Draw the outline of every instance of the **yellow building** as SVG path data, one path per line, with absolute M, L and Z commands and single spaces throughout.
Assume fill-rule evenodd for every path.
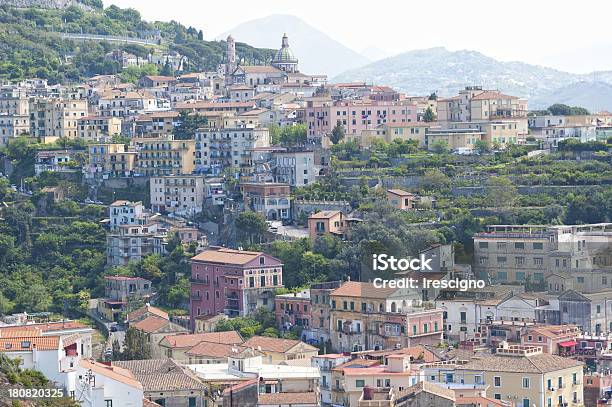
M 50 143 L 56 141 L 59 137 L 72 138 L 78 138 L 78 123 L 79 119 L 88 115 L 88 104 L 87 99 L 50 98 L 52 99 L 35 99 L 30 102 L 30 121 L 31 135 L 40 138 L 43 143 Z
M 426 133 L 426 144 L 428 149 L 430 150 L 434 149 L 436 145 L 443 144 L 449 149 L 457 152 L 474 150 L 477 146 L 476 142 L 484 140 L 484 134 L 482 131 L 473 129 L 446 129 L 442 130 L 431 130 Z
M 243 346 L 259 350 L 263 353 L 263 359 L 264 363 L 273 364 L 278 364 L 283 361 L 303 359 L 308 361 L 314 356 L 318 356 L 318 348 L 307 344 L 301 341 L 297 340 L 259 336 L 253 336 L 243 343 Z
M 407 122 L 405 123 L 387 123 L 385 126 L 385 141 L 390 142 L 396 139 L 400 139 L 403 141 L 414 140 L 418 142 L 419 147 L 426 147 L 426 134 L 430 128 L 437 128 L 437 123 L 433 122 L 429 123 L 423 122 Z
M 583 389 L 583 363 L 572 359 L 543 353 L 540 347 L 508 346 L 507 344 L 497 349 L 496 354 L 473 359 L 464 365 L 457 365 L 454 380 L 469 385 L 488 385 L 486 396 L 492 398 L 513 403 L 517 406 L 532 407 L 572 406 L 579 407 L 584 406 Z
M 89 142 L 102 142 L 109 141 L 112 136 L 121 134 L 121 128 L 122 122 L 120 118 L 116 117 L 109 117 L 87 116 L 79 119 L 77 123 L 79 139 Z
M 138 157 L 136 172 L 145 176 L 173 175 L 190 174 L 194 171 L 195 149 L 195 140 L 173 140 L 171 136 L 166 138 L 142 138 L 135 141 Z
M 90 178 L 103 177 L 129 177 L 134 174 L 137 152 L 126 147 L 126 145 L 118 143 L 102 143 L 98 144 L 92 144 L 88 146 L 89 159 L 86 171 L 86 176 Z

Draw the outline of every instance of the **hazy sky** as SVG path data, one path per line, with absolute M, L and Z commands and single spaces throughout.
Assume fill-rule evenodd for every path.
M 190 0 L 104 0 L 105 7 L 112 4 L 122 7 L 134 7 L 148 20 L 174 20 L 203 30 L 206 39 L 211 39 L 243 22 L 273 14 L 293 14 L 357 52 L 367 49 L 378 49 L 388 56 L 415 49 L 443 46 L 451 50 L 467 49 L 474 50 L 503 61 L 517 60 L 582 73 L 597 70 L 612 70 L 612 28 L 608 18 L 612 12 L 612 2 L 592 0 L 571 1 L 565 0 L 517 0 L 501 3 L 499 8 L 494 1 L 476 0 L 459 1 L 453 0 L 423 1 L 419 0 L 308 0 L 302 1 L 280 0 L 232 0 L 226 1 Z

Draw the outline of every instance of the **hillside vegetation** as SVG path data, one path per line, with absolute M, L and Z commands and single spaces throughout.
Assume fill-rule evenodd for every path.
M 213 70 L 224 60 L 225 42 L 204 41 L 202 32 L 174 21 L 168 22 L 149 22 L 142 20 L 139 11 L 130 8 L 124 9 L 113 6 L 103 9 L 98 1 L 89 0 L 83 2 L 88 8 L 73 6 L 62 9 L 48 9 L 35 7 L 17 8 L 5 4 L 0 6 L 0 79 L 18 80 L 30 77 L 46 78 L 52 83 L 80 81 L 85 77 L 101 74 L 112 74 L 122 71 L 118 63 L 104 60 L 104 55 L 114 49 L 124 49 L 144 58 L 151 49 L 138 45 L 122 45 L 105 42 L 62 39 L 60 33 L 82 33 L 140 38 L 158 30 L 161 36 L 160 49 L 179 52 L 189 58 L 188 71 Z M 273 50 L 255 48 L 239 42 L 236 46 L 238 57 L 249 64 L 261 64 L 267 62 L 273 54 Z

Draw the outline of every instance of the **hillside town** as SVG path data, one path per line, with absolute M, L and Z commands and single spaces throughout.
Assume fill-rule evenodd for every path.
M 118 74 L 96 75 L 81 83 L 52 83 L 40 78 L 3 82 L 0 91 L 0 145 L 2 149 L 0 267 L 7 270 L 0 283 L 0 371 L 15 385 L 20 372 L 38 371 L 46 378 L 45 385 L 76 405 L 88 407 L 320 407 L 408 407 L 412 406 L 565 407 L 612 407 L 612 114 L 558 104 L 546 110 L 530 110 L 527 99 L 469 82 L 457 95 L 409 95 L 383 85 L 362 82 L 334 83 L 322 72 L 302 72 L 288 33 L 278 32 L 278 48 L 267 63 L 248 63 L 237 54 L 236 39 L 226 37 L 222 62 L 212 71 L 190 72 L 188 57 L 177 52 L 151 51 L 144 59 L 117 46 L 103 57 L 126 68 L 155 65 L 159 71 L 127 82 Z M 378 270 L 371 262 L 380 253 L 420 266 Z M 27 399 L 23 382 L 15 398 Z

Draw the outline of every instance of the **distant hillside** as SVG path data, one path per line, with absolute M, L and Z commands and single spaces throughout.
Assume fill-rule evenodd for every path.
M 348 48 L 305 22 L 299 18 L 291 15 L 271 15 L 264 18 L 254 20 L 243 23 L 221 35 L 216 39 L 225 39 L 229 33 L 238 41 L 244 41 L 254 46 L 277 49 L 281 47 L 281 40 L 283 33 L 287 33 L 290 45 L 299 62 L 301 71 L 310 74 L 324 73 L 330 76 L 334 76 L 345 70 L 355 68 L 366 64 L 370 62 L 367 58 Z
M 582 106 L 593 112 L 605 110 L 612 111 L 612 84 L 599 81 L 591 82 L 581 81 L 556 89 L 551 92 L 543 94 L 533 99 L 533 104 L 540 106 L 550 105 L 552 101 L 573 106 Z
M 46 78 L 53 83 L 80 80 L 85 77 L 100 74 L 118 73 L 122 68 L 115 63 L 104 60 L 104 55 L 111 50 L 123 47 L 105 42 L 86 42 L 62 39 L 57 32 L 82 33 L 137 37 L 154 33 L 161 35 L 161 48 L 176 51 L 188 57 L 190 61 L 189 70 L 213 70 L 223 60 L 225 53 L 225 42 L 203 41 L 201 32 L 192 27 L 186 27 L 176 22 L 147 22 L 142 20 L 139 12 L 133 9 L 123 9 L 113 6 L 103 9 L 98 7 L 98 0 L 81 0 L 87 9 L 71 5 L 66 8 L 39 7 L 17 8 L 4 4 L 0 6 L 0 79 L 6 78 L 16 80 L 28 77 Z M 236 47 L 239 58 L 253 64 L 267 63 L 273 54 L 273 50 L 259 49 L 238 42 Z M 9 0 L 10 3 L 44 3 L 48 6 L 71 2 L 67 0 Z M 131 52 L 146 55 L 149 50 L 140 46 L 122 46 Z
M 593 82 L 612 83 L 612 72 L 599 72 L 587 75 L 573 74 L 545 67 L 518 62 L 501 62 L 474 51 L 451 51 L 440 47 L 412 51 L 378 61 L 357 69 L 349 70 L 333 78 L 334 82 L 357 81 L 364 81 L 392 86 L 410 94 L 428 94 L 435 91 L 440 95 L 445 96 L 453 95 L 468 85 L 481 85 L 488 88 L 496 88 L 510 94 L 529 98 L 531 108 L 542 108 L 556 102 L 564 102 L 558 98 L 562 96 L 566 100 L 582 100 L 585 107 L 612 108 L 612 94 L 606 97 L 601 86 L 590 86 L 590 97 L 580 93 L 586 89 L 584 85 L 574 87 L 568 86 L 579 82 Z M 564 94 L 556 94 L 564 88 Z

